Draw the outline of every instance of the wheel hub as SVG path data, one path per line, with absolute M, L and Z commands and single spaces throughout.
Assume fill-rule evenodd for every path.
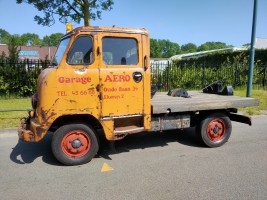
M 209 123 L 209 124 L 207 128 L 207 136 L 213 141 L 218 141 L 222 139 L 225 135 L 226 131 L 226 126 L 223 120 L 219 119 L 215 119 L 213 120 Z
M 78 148 L 81 146 L 82 146 L 82 144 L 80 140 L 78 139 L 75 140 L 71 142 L 73 148 L 77 149 Z
M 74 158 L 79 158 L 83 156 L 87 153 L 88 153 L 91 148 L 91 140 L 87 133 L 81 130 L 74 130 L 66 134 L 62 140 L 61 145 L 62 151 L 68 156 Z
M 212 129 L 214 134 L 218 134 L 220 130 L 220 129 L 217 125 L 217 123 L 213 129 Z

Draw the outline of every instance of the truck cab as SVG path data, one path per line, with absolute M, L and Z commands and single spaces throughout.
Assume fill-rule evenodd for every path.
M 46 135 L 47 131 L 57 129 L 68 124 L 84 124 L 91 130 L 94 136 L 97 127 L 103 129 L 107 140 L 113 140 L 120 139 L 120 135 L 148 130 L 151 128 L 150 82 L 149 49 L 149 34 L 147 30 L 143 29 L 135 29 L 112 27 L 81 27 L 69 31 L 61 40 L 51 66 L 43 71 L 39 76 L 37 83 L 37 92 L 32 99 L 33 111 L 30 112 L 30 116 L 27 120 L 23 122 L 24 126 L 20 128 L 19 135 L 22 140 L 29 141 L 38 142 Z M 82 154 L 76 152 L 82 151 L 83 147 L 87 145 L 84 151 L 88 150 L 92 144 L 92 138 L 88 137 L 86 131 L 82 130 L 69 130 L 69 135 L 64 139 L 68 144 L 64 147 L 64 142 L 60 145 L 62 150 L 64 148 L 67 155 L 75 158 L 80 158 Z M 73 148 L 74 143 L 80 147 Z M 76 138 L 83 138 L 80 140 Z

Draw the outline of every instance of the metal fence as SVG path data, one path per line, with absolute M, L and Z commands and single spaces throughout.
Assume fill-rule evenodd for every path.
M 216 81 L 221 81 L 226 85 L 231 85 L 234 87 L 246 87 L 247 83 L 248 65 L 247 63 L 224 64 L 205 63 L 187 64 L 185 63 L 181 65 L 168 63 L 166 64 L 155 63 L 151 65 L 151 77 L 152 83 L 155 83 L 158 87 L 158 91 L 167 91 L 168 89 L 179 88 L 199 90 Z M 11 62 L 7 60 L 0 60 L 0 97 L 8 98 L 13 97 L 31 96 L 36 90 L 36 84 L 38 76 L 42 70 L 49 66 L 49 61 L 33 60 L 26 60 L 15 62 Z M 267 65 L 260 65 L 256 64 L 254 68 L 253 87 L 257 89 L 267 89 Z
M 246 87 L 247 83 L 248 71 L 248 64 L 246 63 L 225 64 L 207 63 L 184 64 L 180 65 L 179 64 L 163 63 L 151 63 L 151 73 L 152 83 L 156 84 L 159 91 L 165 91 L 169 89 L 178 88 L 191 89 L 195 90 L 199 90 L 212 83 L 216 81 L 220 81 L 224 83 L 224 85 L 231 85 L 234 87 Z M 267 65 L 260 65 L 256 64 L 254 67 L 253 84 L 253 89 L 267 89 Z
M 33 94 L 36 90 L 36 84 L 38 76 L 42 70 L 46 68 L 49 64 L 49 62 L 47 61 L 35 60 L 28 60 L 16 61 L 16 62 L 5 59 L 4 60 L 0 60 L 0 97 L 8 98 L 13 97 L 18 97 L 29 96 Z

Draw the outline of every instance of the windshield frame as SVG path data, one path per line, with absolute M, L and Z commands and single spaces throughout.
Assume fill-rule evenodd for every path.
M 52 63 L 54 66 L 58 66 L 60 62 L 61 62 L 64 55 L 66 51 L 68 46 L 69 46 L 71 38 L 71 36 L 67 36 L 69 37 L 65 37 L 61 39 L 60 44 L 59 44 L 56 52 L 52 61 Z

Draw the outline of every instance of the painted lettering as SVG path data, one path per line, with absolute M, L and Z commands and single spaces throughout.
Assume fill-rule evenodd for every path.
M 104 99 L 109 99 L 113 100 L 114 99 L 120 99 L 122 97 L 118 95 L 117 96 L 105 95 L 104 94 Z
M 124 91 L 122 92 L 129 91 L 130 91 L 130 88 L 127 88 L 119 87 L 119 91 Z
M 58 96 L 67 96 L 66 91 L 57 91 Z
M 67 77 L 59 77 L 58 80 L 59 83 L 77 83 L 86 84 L 91 82 L 91 80 L 92 82 L 91 77 L 80 77 L 82 78 L 76 77 L 69 78 Z
M 116 92 L 117 90 L 117 89 L 113 87 L 111 88 L 104 88 L 104 92 Z
M 129 82 L 131 80 L 131 76 L 129 75 L 107 75 L 104 81 L 105 82 Z

